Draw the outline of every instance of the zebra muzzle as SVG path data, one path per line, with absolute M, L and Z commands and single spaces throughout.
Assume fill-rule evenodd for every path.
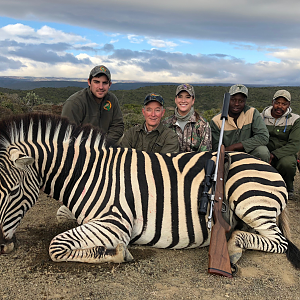
M 4 237 L 1 229 L 0 231 L 0 255 L 3 254 L 7 254 L 13 251 L 15 245 L 16 239 L 14 235 L 13 238 L 8 240 L 4 238 Z

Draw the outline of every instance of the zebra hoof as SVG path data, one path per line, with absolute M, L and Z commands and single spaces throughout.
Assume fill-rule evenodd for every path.
M 236 264 L 232 263 L 231 262 L 231 267 L 232 275 L 235 276 L 238 274 L 239 270 L 238 266 Z
M 232 265 L 235 265 L 241 257 L 242 256 L 242 252 L 237 252 L 239 253 L 231 254 L 230 257 L 230 261 Z
M 116 248 L 116 257 L 118 257 L 122 259 L 123 260 L 119 262 L 129 262 L 134 260 L 133 256 L 131 254 L 125 245 L 121 243 L 122 244 L 118 244 Z
M 68 208 L 64 205 L 61 205 L 57 211 L 56 216 L 58 223 L 64 223 L 68 221 L 76 221 L 76 219 L 75 217 Z

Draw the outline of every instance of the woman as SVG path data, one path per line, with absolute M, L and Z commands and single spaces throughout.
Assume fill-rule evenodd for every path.
M 204 118 L 194 111 L 195 94 L 193 86 L 189 84 L 182 84 L 177 87 L 176 92 L 175 102 L 176 106 L 174 115 L 164 120 L 164 124 L 172 129 L 177 133 L 179 141 L 180 147 L 180 152 L 195 152 L 208 151 L 212 149 L 211 142 L 211 130 L 208 122 Z

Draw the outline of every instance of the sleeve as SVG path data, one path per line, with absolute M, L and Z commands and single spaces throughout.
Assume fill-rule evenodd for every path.
M 219 128 L 213 120 L 213 118 L 210 123 L 211 132 L 212 136 L 212 151 L 216 151 L 218 150 L 218 146 L 220 135 L 220 130 Z
M 246 152 L 248 153 L 252 151 L 259 146 L 265 146 L 268 144 L 269 140 L 269 132 L 260 114 L 257 109 L 254 109 L 253 118 L 251 128 L 252 132 L 251 137 L 241 142 Z
M 114 109 L 112 121 L 110 125 L 107 133 L 107 137 L 111 140 L 115 142 L 117 142 L 122 136 L 124 132 L 124 125 L 123 118 L 119 103 L 116 97 L 114 97 Z
M 178 153 L 179 151 L 179 143 L 178 138 L 176 133 L 175 133 L 170 129 L 168 129 L 168 133 L 165 139 L 165 141 L 163 145 L 161 150 L 158 152 L 163 153 Z
M 78 105 L 78 104 L 73 101 L 68 99 L 64 104 L 62 110 L 61 116 L 66 117 L 70 120 L 69 121 L 78 125 L 80 125 L 82 122 L 84 114 L 84 109 Z
M 298 118 L 294 123 L 290 132 L 288 142 L 283 146 L 271 152 L 279 159 L 285 156 L 294 155 L 300 150 L 300 138 L 299 140 L 300 132 L 300 118 Z
M 199 124 L 198 131 L 197 129 L 198 134 L 197 134 L 200 139 L 200 144 L 198 150 L 198 152 L 206 151 L 210 151 L 212 148 L 212 140 L 211 129 L 209 123 L 204 121 L 200 121 L 202 122 Z
M 124 148 L 133 148 L 133 132 L 134 128 L 133 127 L 131 128 L 125 132 L 122 139 L 120 143 L 120 146 Z

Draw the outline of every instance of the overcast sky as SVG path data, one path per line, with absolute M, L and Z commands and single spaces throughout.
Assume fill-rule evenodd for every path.
M 190 83 L 232 83 L 278 85 L 300 85 L 300 0 L 288 0 L 184 0 L 180 1 L 160 0 L 145 1 L 141 0 L 112 0 L 108 1 L 96 0 L 53 0 L 49 1 L 37 0 L 0 0 L 0 76 L 18 76 L 87 78 L 91 69 L 96 65 L 103 64 L 111 70 L 113 80 L 127 80 L 159 82 Z

